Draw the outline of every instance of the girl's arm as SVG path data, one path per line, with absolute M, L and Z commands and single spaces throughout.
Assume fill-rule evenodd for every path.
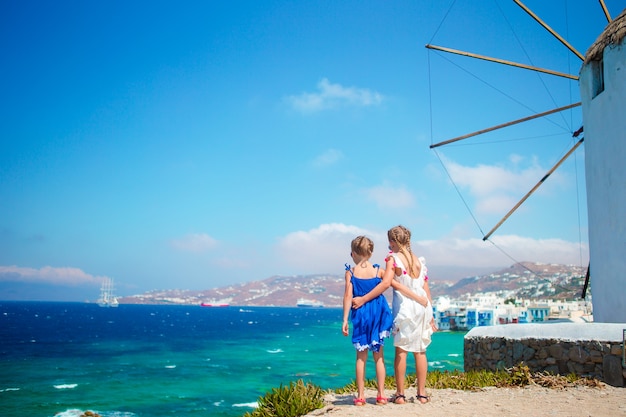
M 391 284 L 392 288 L 398 291 L 403 295 L 415 301 L 421 305 L 425 307 L 428 305 L 429 299 L 430 297 L 425 296 L 421 296 L 414 292 L 410 288 L 399 282 L 394 279 Z
M 394 268 L 393 269 L 394 262 L 393 257 L 389 256 L 386 260 L 386 265 L 385 270 L 383 274 L 381 282 L 368 293 L 361 297 L 352 297 L 352 307 L 356 309 L 380 295 L 390 287 L 393 280 Z
M 432 299 L 428 283 L 427 279 L 424 284 L 424 289 L 427 295 L 429 301 L 430 301 L 432 307 Z M 431 325 L 434 332 L 437 332 L 438 330 L 435 319 L 434 315 L 431 321 Z
M 349 334 L 349 325 L 348 321 L 349 315 L 351 308 L 353 296 L 353 291 L 350 271 L 345 271 L 345 285 L 343 301 L 343 315 L 342 332 L 345 337 Z
M 428 281 L 426 280 L 423 287 L 427 295 L 428 299 L 429 302 L 430 300 L 431 305 L 433 304 L 432 301 L 432 299 L 428 283 Z

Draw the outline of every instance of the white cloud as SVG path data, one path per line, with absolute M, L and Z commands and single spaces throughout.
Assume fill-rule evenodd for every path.
M 204 233 L 198 233 L 194 234 L 189 234 L 181 238 L 172 240 L 171 244 L 175 249 L 186 252 L 192 252 L 196 253 L 209 251 L 217 246 L 217 242 L 215 239 Z
M 78 268 L 68 267 L 54 267 L 48 266 L 37 269 L 35 268 L 12 266 L 0 266 L 0 281 L 23 282 L 32 282 L 67 285 L 78 285 L 87 284 L 100 285 L 105 277 L 97 277 L 87 273 Z
M 502 194 L 495 194 L 497 195 L 487 196 L 477 199 L 475 209 L 477 213 L 486 214 L 501 214 L 509 211 L 520 200 L 516 200 L 513 196 Z
M 307 231 L 299 231 L 291 233 L 281 238 L 275 247 L 278 255 L 286 263 L 295 268 L 296 273 L 340 273 L 344 264 L 351 261 L 349 254 L 351 241 L 357 236 L 364 235 L 372 239 L 375 245 L 375 254 L 372 260 L 376 262 L 379 257 L 387 251 L 386 235 L 371 231 L 355 226 L 338 223 L 322 224 L 318 228 Z
M 571 242 L 556 238 L 546 239 L 536 239 L 514 235 L 506 235 L 502 236 L 495 236 L 489 239 L 506 252 L 514 255 L 517 260 L 541 262 L 546 263 L 573 264 L 580 264 L 582 255 L 583 264 L 588 263 L 588 247 L 586 243 L 581 247 L 578 242 Z
M 413 251 L 419 256 L 424 256 L 434 276 L 450 268 L 456 268 L 458 271 L 507 267 L 519 261 L 581 265 L 585 266 L 589 258 L 587 245 L 558 239 L 536 239 L 514 235 L 495 236 L 488 242 L 478 238 L 465 239 L 449 237 L 433 240 L 413 240 L 412 245 Z M 317 229 L 293 232 L 280 239 L 274 249 L 278 258 L 291 268 L 289 274 L 303 274 L 322 273 L 341 274 L 345 262 L 352 263 L 349 256 L 351 239 L 359 235 L 366 235 L 374 241 L 375 249 L 371 262 L 381 264 L 388 251 L 387 230 L 382 231 L 370 230 L 356 226 L 339 223 L 321 224 Z
M 331 84 L 328 79 L 324 78 L 317 84 L 318 92 L 310 93 L 305 92 L 300 94 L 286 97 L 286 101 L 299 111 L 306 113 L 310 113 L 338 107 L 343 106 L 349 106 L 366 107 L 378 105 L 383 101 L 383 97 L 380 93 L 366 89 L 351 87 L 344 87 L 339 84 Z
M 464 166 L 453 161 L 445 160 L 445 164 L 452 179 L 459 188 L 468 190 L 471 196 L 476 199 L 475 210 L 480 214 L 501 214 L 508 211 L 545 176 L 548 170 L 540 166 L 536 160 L 532 159 L 527 167 L 519 167 L 524 160 L 518 155 L 511 155 L 510 160 L 514 166 L 510 167 L 480 164 L 475 166 Z M 562 185 L 564 181 L 562 176 L 555 171 L 550 177 L 550 181 L 553 185 Z M 545 192 L 552 188 L 543 182 L 538 192 Z
M 334 164 L 343 158 L 342 152 L 336 149 L 330 149 L 327 150 L 323 153 L 315 158 L 312 163 L 314 167 L 320 168 L 326 166 L 332 165 Z
M 512 163 L 517 165 L 518 164 L 522 162 L 525 159 L 524 156 L 517 154 L 511 154 L 509 157 L 509 159 Z
M 580 243 L 566 241 L 561 239 L 536 239 L 514 235 L 504 235 L 491 238 L 489 242 L 481 239 L 469 239 L 447 238 L 436 240 L 430 240 L 418 241 L 413 244 L 414 249 L 425 256 L 428 264 L 462 267 L 476 267 L 507 266 L 519 261 L 566 264 L 580 264 L 582 259 L 583 264 L 588 263 L 588 247 L 584 243 L 581 248 Z
M 415 203 L 415 199 L 412 193 L 403 186 L 395 187 L 384 184 L 385 185 L 374 186 L 364 190 L 366 197 L 370 200 L 375 202 L 379 208 L 389 208 L 396 209 L 413 207 Z

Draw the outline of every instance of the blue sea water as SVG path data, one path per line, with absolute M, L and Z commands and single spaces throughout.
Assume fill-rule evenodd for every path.
M 234 417 L 252 411 L 257 399 L 272 388 L 300 379 L 328 388 L 338 388 L 354 380 L 355 352 L 348 338 L 341 335 L 341 310 L 328 308 L 286 308 L 252 307 L 204 308 L 197 306 L 121 305 L 117 308 L 101 308 L 94 304 L 29 302 L 0 302 L 0 408 L 2 416 L 78 416 L 82 411 L 93 410 L 105 417 L 166 416 L 215 416 Z M 463 369 L 463 333 L 438 332 L 433 335 L 433 341 L 428 350 L 429 369 Z M 388 375 L 393 374 L 393 349 L 391 339 L 387 339 L 386 361 Z M 374 368 L 371 362 L 366 367 L 367 378 L 374 378 Z

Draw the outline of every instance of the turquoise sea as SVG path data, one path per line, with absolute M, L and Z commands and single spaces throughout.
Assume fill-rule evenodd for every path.
M 341 335 L 341 310 L 328 308 L 225 307 L 205 308 L 197 306 L 121 305 L 117 308 L 101 308 L 94 304 L 29 302 L 0 302 L 0 406 L 2 416 L 76 416 L 86 410 L 93 410 L 105 417 L 120 416 L 219 416 L 236 417 L 252 410 L 258 397 L 273 388 L 301 378 L 326 388 L 342 387 L 354 379 L 355 352 L 348 338 Z M 438 332 L 428 350 L 429 369 L 463 369 L 463 333 Z M 389 375 L 393 373 L 393 349 L 391 339 L 387 339 L 386 363 Z M 373 361 L 366 368 L 367 378 L 374 378 Z

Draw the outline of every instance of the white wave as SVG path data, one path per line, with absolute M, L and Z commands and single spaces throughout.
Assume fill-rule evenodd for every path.
M 19 388 L 7 388 L 5 389 L 0 389 L 0 392 L 14 391 L 18 391 L 21 389 Z
M 54 388 L 59 389 L 73 389 L 77 387 L 79 385 L 77 384 L 60 384 L 58 385 L 54 385 Z
M 228 366 L 223 364 L 208 364 L 208 367 L 212 368 L 227 369 L 228 369 Z
M 283 353 L 283 350 L 279 348 L 278 349 L 268 350 L 267 351 L 268 353 L 273 354 L 279 353 Z
M 58 417 L 79 417 L 83 415 L 83 411 L 78 409 L 68 409 L 68 410 L 54 414 L 56 415 L 53 416 Z
M 249 403 L 241 403 L 233 404 L 232 407 L 243 407 L 256 408 L 258 407 L 258 403 L 256 402 L 251 402 Z
M 457 357 L 461 356 L 461 354 L 455 353 L 452 353 L 450 354 L 447 355 L 453 357 Z
M 166 365 L 165 368 L 169 369 L 173 369 L 177 367 L 177 365 Z

